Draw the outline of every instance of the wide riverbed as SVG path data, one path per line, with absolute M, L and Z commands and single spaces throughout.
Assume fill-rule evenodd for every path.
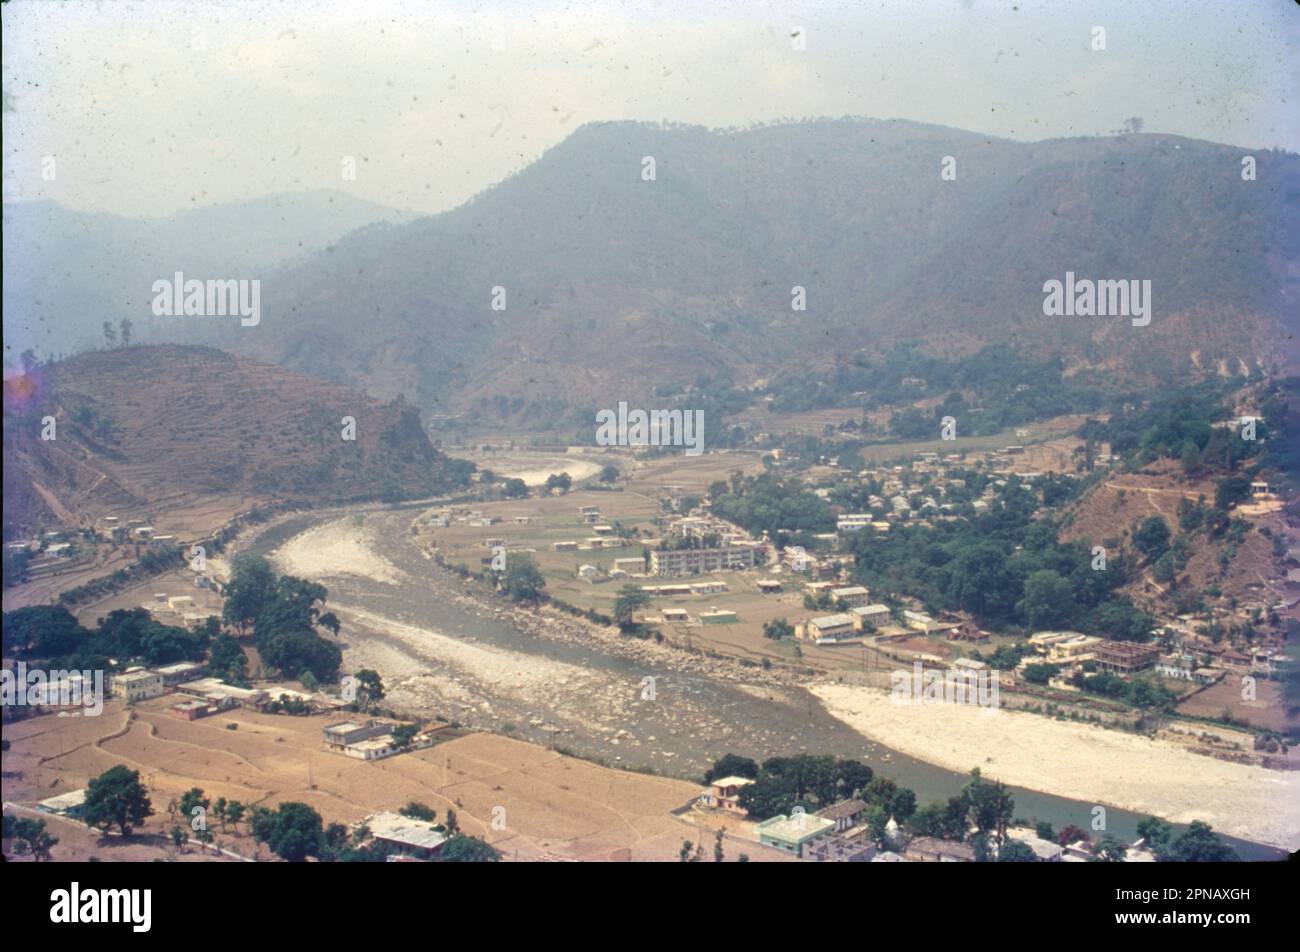
M 964 772 L 941 768 L 887 748 L 837 718 L 811 692 L 769 676 L 638 643 L 612 649 L 561 621 L 516 620 L 513 613 L 466 595 L 460 581 L 435 568 L 409 535 L 413 509 L 369 509 L 348 514 L 333 512 L 296 516 L 260 531 L 241 543 L 240 550 L 270 555 L 280 570 L 318 580 L 329 588 L 329 607 L 342 619 L 346 670 L 372 667 L 381 673 L 393 708 L 498 731 L 626 767 L 648 767 L 668 775 L 695 779 L 721 754 L 732 752 L 760 759 L 796 753 L 820 753 L 861 759 L 881 774 L 915 791 L 920 804 L 953 796 L 968 779 Z M 1091 832 L 1094 805 L 1013 786 L 1017 817 L 1051 822 L 1057 830 L 1071 823 Z M 1130 841 L 1141 816 L 1107 805 L 1106 832 Z M 1233 845 L 1248 858 L 1280 857 L 1279 851 L 1233 838 Z

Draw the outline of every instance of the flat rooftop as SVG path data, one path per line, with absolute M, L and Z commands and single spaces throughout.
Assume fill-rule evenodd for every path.
M 757 825 L 754 832 L 791 844 L 798 844 L 815 837 L 834 830 L 836 823 L 832 820 L 803 813 L 790 816 L 777 816 Z
M 434 824 L 393 813 L 382 813 L 366 818 L 365 823 L 373 836 L 385 840 L 423 849 L 435 849 L 447 840 L 447 836 L 434 829 Z

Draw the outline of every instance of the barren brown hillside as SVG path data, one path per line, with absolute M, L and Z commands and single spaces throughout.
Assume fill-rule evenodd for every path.
M 1094 486 L 1073 507 L 1061 536 L 1063 541 L 1082 539 L 1105 545 L 1113 558 L 1117 546 L 1133 552 L 1131 537 L 1141 522 L 1154 515 L 1163 517 L 1175 535 L 1179 532 L 1178 505 L 1182 498 L 1195 502 L 1201 496 L 1212 506 L 1216 489 L 1212 479 L 1188 479 L 1170 459 L 1150 465 L 1145 472 L 1116 474 Z M 1271 538 L 1258 531 L 1265 527 L 1272 533 L 1285 534 L 1280 512 L 1266 505 L 1238 508 L 1232 515 L 1246 520 L 1252 527 L 1235 546 L 1231 538 L 1210 539 L 1204 531 L 1188 534 L 1191 554 L 1177 581 L 1180 589 L 1189 587 L 1204 593 L 1207 587 L 1217 586 L 1225 600 L 1234 597 L 1241 603 L 1271 605 L 1280 598 L 1282 582 Z M 1149 570 L 1142 571 L 1140 580 L 1129 585 L 1129 593 L 1138 603 L 1168 608 L 1165 588 L 1152 579 Z M 1220 555 L 1227 555 L 1226 570 L 1220 565 Z
M 451 479 L 446 458 L 431 446 L 415 410 L 402 402 L 382 404 L 347 388 L 207 348 L 165 346 L 127 348 L 81 355 L 6 381 L 4 422 L 4 524 L 6 535 L 52 524 L 84 524 L 98 514 L 145 507 L 156 511 L 182 509 L 213 497 L 305 499 L 322 501 L 374 497 L 410 497 L 437 492 Z M 43 420 L 55 419 L 54 439 L 42 439 Z M 344 439 L 344 418 L 355 419 L 355 440 Z

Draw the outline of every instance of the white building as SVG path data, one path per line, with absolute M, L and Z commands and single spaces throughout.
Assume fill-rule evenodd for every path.
M 162 675 L 151 671 L 141 670 L 113 676 L 112 695 L 124 698 L 130 703 L 140 700 L 159 696 L 164 693 L 164 683 Z

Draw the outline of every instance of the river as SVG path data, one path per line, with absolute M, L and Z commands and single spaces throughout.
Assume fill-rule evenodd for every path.
M 759 759 L 801 752 L 859 759 L 915 794 L 920 804 L 956 795 L 968 777 L 918 760 L 873 742 L 829 714 L 807 690 L 755 674 L 723 676 L 682 651 L 610 651 L 587 638 L 570 640 L 540 634 L 542 625 L 520 624 L 509 611 L 485 608 L 482 599 L 465 597 L 459 580 L 433 566 L 408 533 L 415 509 L 366 509 L 345 516 L 335 512 L 298 515 L 257 531 L 240 543 L 240 550 L 267 555 L 282 566 L 287 555 L 319 557 L 331 545 L 336 550 L 309 573 L 329 588 L 329 608 L 342 618 L 346 670 L 375 667 L 389 688 L 388 702 L 400 710 L 505 733 L 615 765 L 697 779 L 717 757 L 729 752 Z M 1012 786 L 1017 818 L 1049 822 L 1058 830 L 1071 823 L 1091 832 L 1094 805 Z M 1135 838 L 1140 815 L 1107 806 L 1106 832 L 1128 842 Z M 1224 836 L 1245 859 L 1278 859 L 1285 855 L 1277 849 Z M 364 553 L 339 548 L 339 537 L 364 536 Z M 384 564 L 377 574 L 359 564 L 372 556 Z

